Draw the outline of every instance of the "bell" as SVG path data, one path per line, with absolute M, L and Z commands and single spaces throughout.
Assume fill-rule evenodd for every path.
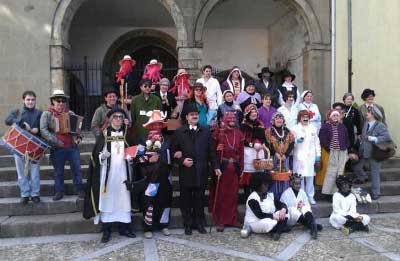
M 245 224 L 240 233 L 241 238 L 245 238 L 249 237 L 251 233 L 251 229 L 250 226 L 246 225 Z

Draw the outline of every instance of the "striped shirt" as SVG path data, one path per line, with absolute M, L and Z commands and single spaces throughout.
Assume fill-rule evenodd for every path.
M 340 146 L 338 132 L 338 124 L 336 123 L 337 124 L 333 123 L 335 124 L 331 124 L 332 128 L 332 138 L 330 144 L 330 150 L 340 150 Z

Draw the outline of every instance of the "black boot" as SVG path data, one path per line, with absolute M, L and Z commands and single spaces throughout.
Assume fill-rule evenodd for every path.
M 367 225 L 363 225 L 363 223 L 361 222 L 354 222 L 351 227 L 352 229 L 352 231 L 362 231 L 369 232 L 369 226 Z
M 132 232 L 131 228 L 130 228 L 128 223 L 124 223 L 120 222 L 119 225 L 119 234 L 123 236 L 125 236 L 129 238 L 134 238 L 137 236 Z
M 110 241 L 111 237 L 111 231 L 112 223 L 103 223 L 102 227 L 103 231 L 103 234 L 101 240 L 102 243 L 106 243 Z

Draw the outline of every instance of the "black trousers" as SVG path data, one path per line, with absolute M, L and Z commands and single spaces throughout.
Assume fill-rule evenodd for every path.
M 315 220 L 311 212 L 308 212 L 303 215 L 302 214 L 297 222 L 303 225 L 309 229 L 312 229 L 315 223 Z
M 113 224 L 115 224 L 119 227 L 118 228 L 119 233 L 123 233 L 130 229 L 131 229 L 130 225 L 129 223 L 115 222 L 106 222 L 102 223 L 102 229 L 104 234 L 111 234 Z
M 180 188 L 181 214 L 182 212 L 183 222 L 185 227 L 195 227 L 201 225 L 205 226 L 204 201 L 204 197 L 205 189 L 201 187 L 187 187 L 181 186 Z

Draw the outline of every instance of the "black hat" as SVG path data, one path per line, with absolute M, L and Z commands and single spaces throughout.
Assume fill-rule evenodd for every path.
M 195 103 L 190 101 L 186 103 L 185 103 L 182 110 L 181 114 L 181 118 L 184 119 L 185 119 L 188 114 L 192 112 L 196 112 L 199 113 L 199 112 L 197 108 Z
M 109 118 L 115 113 L 119 113 L 123 114 L 126 119 L 127 117 L 127 116 L 126 112 L 122 109 L 118 107 L 116 107 L 116 106 L 112 108 L 107 114 L 107 118 Z
M 367 88 L 368 89 L 364 89 L 361 95 L 362 100 L 364 100 L 364 101 L 371 95 L 375 97 L 375 93 L 374 90 Z
M 250 80 L 246 81 L 244 89 L 246 89 L 248 86 L 253 85 L 251 86 L 256 86 L 256 82 L 253 80 Z
M 262 68 L 260 73 L 258 73 L 258 78 L 261 79 L 262 79 L 262 74 L 265 73 L 270 73 L 271 78 L 272 77 L 274 73 L 271 71 L 270 71 L 269 67 L 264 67 Z
M 105 97 L 110 93 L 115 93 L 117 97 L 118 95 L 118 93 L 116 89 L 112 88 L 108 88 L 104 90 L 103 93 L 103 97 Z
M 285 78 L 289 76 L 292 77 L 292 81 L 294 81 L 296 77 L 296 76 L 289 71 L 287 70 L 285 70 L 282 74 L 282 80 L 284 83 Z
M 143 86 L 141 85 L 152 86 L 152 81 L 149 79 L 142 79 L 139 83 L 139 87 Z

